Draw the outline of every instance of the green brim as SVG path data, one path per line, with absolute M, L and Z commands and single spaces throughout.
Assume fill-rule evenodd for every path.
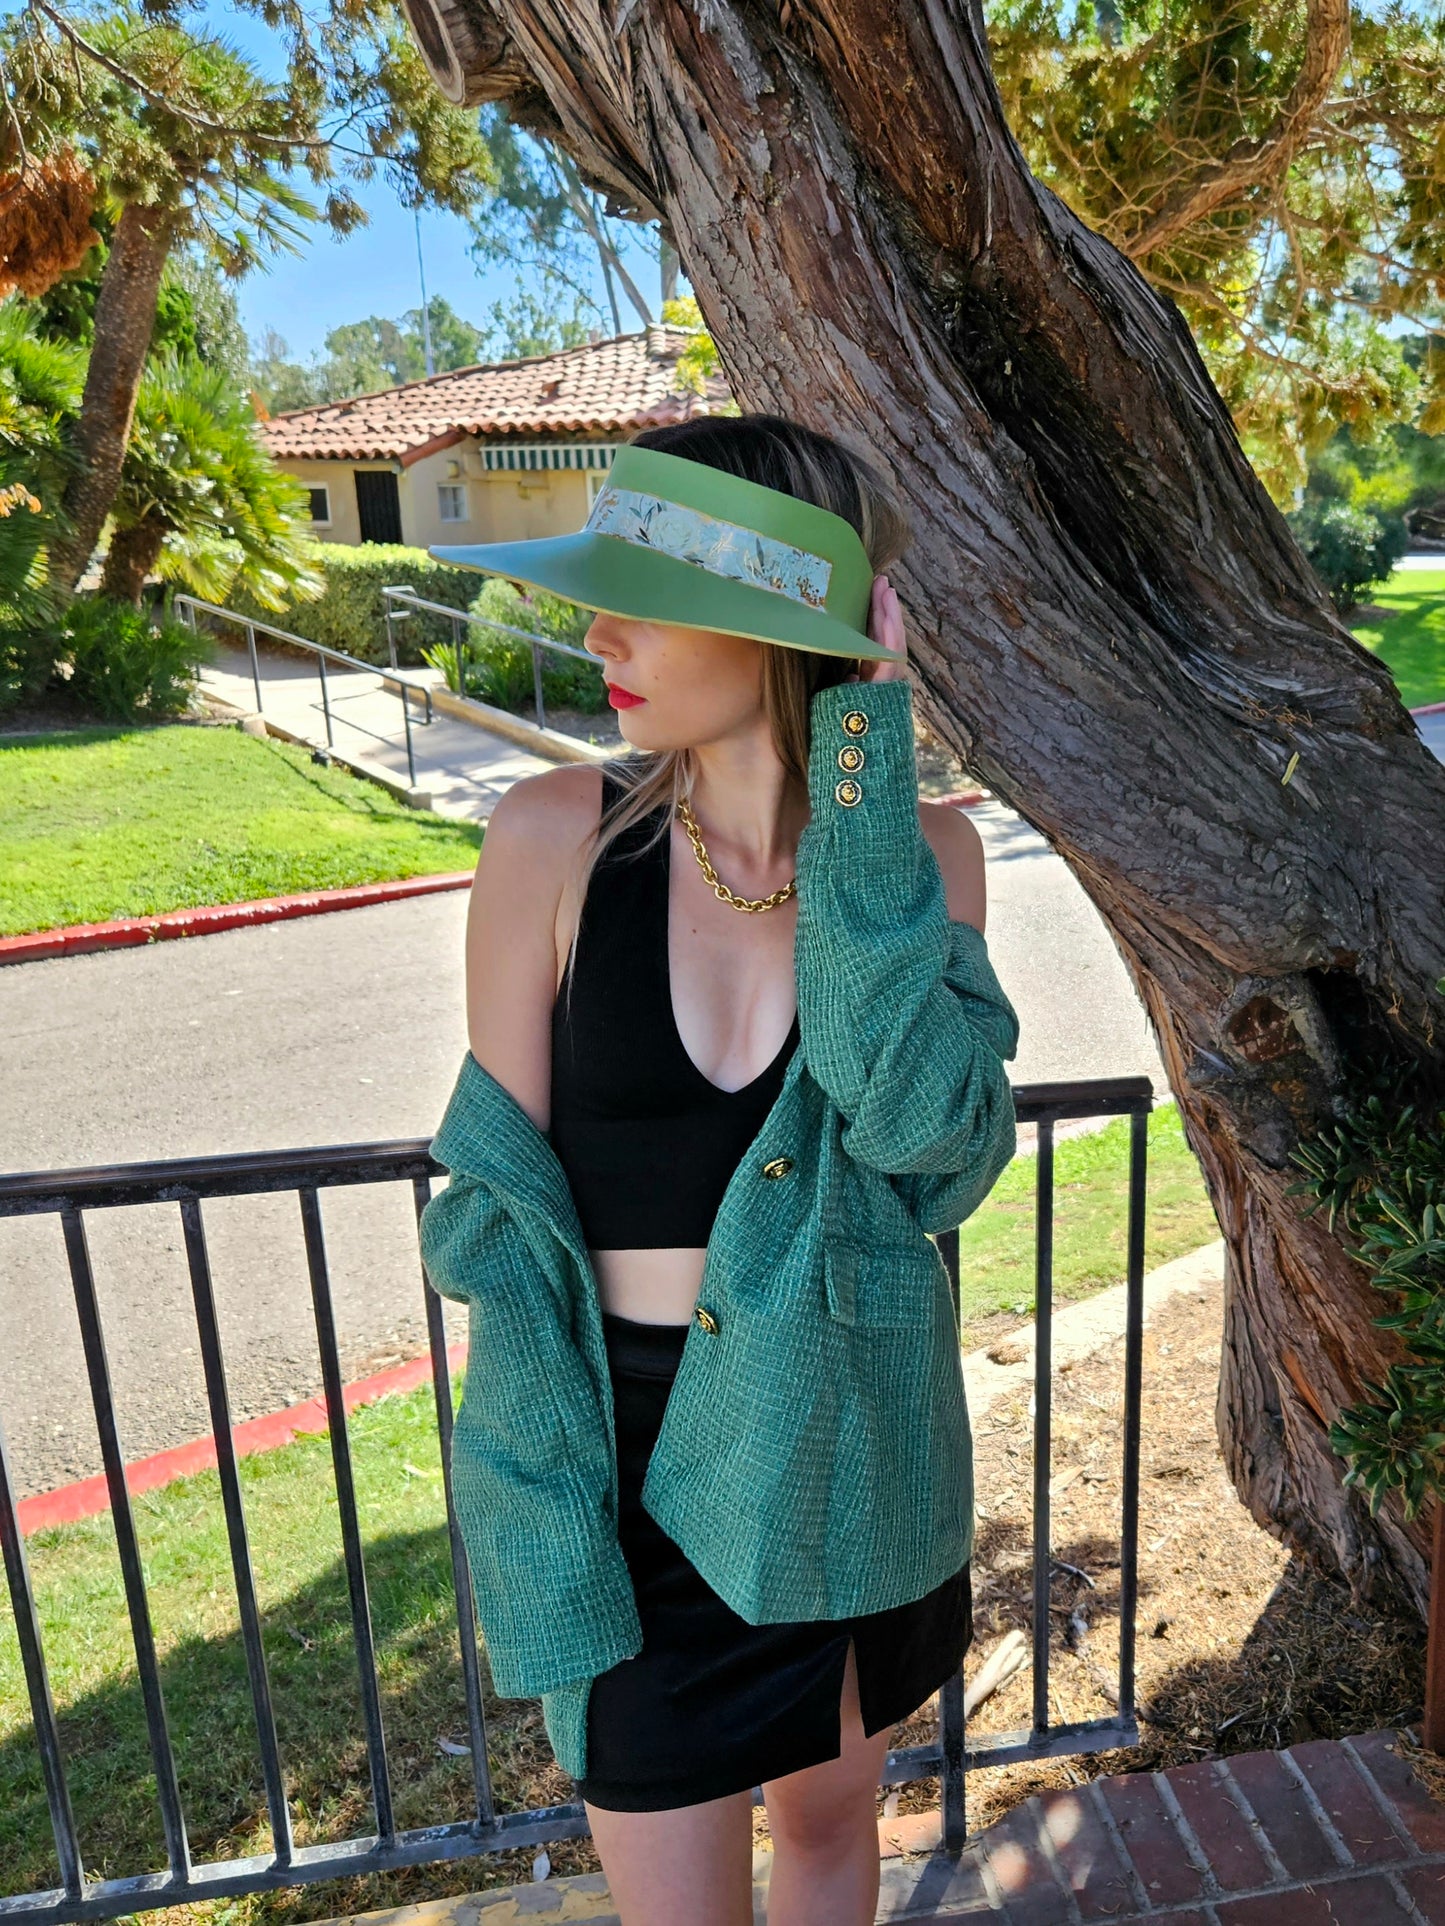
M 809 651 L 866 660 L 895 660 L 897 654 L 824 611 L 809 608 L 777 592 L 721 577 L 690 562 L 611 536 L 583 530 L 568 535 L 470 546 L 428 548 L 433 559 L 539 587 L 587 608 L 636 619 L 708 628 Z

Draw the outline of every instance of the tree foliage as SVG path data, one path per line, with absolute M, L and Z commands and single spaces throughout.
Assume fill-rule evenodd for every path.
M 318 591 L 321 584 L 315 566 L 306 489 L 277 467 L 257 435 L 253 410 L 225 372 L 190 355 L 153 359 L 143 380 L 134 425 L 112 511 L 112 531 L 101 582 L 101 594 L 138 604 L 146 577 L 152 572 L 208 600 L 220 600 L 240 589 L 264 610 L 279 610 L 290 596 Z
M 1347 1462 L 1346 1482 L 1362 1490 L 1375 1514 L 1388 1494 L 1398 1494 L 1407 1518 L 1416 1517 L 1427 1494 L 1445 1495 L 1445 1140 L 1445 1108 L 1421 1084 L 1416 1065 L 1395 1061 L 1376 1068 L 1342 1107 L 1337 1122 L 1290 1152 L 1307 1177 L 1293 1188 L 1315 1196 L 1307 1211 L 1325 1208 L 1330 1231 L 1344 1233 L 1373 1285 L 1394 1304 L 1373 1322 L 1398 1336 L 1407 1349 L 1407 1361 L 1389 1366 L 1381 1381 L 1365 1381 L 1362 1401 L 1340 1412 L 1330 1431 L 1331 1445 Z
M 374 316 L 333 329 L 325 338 L 325 352 L 303 363 L 290 359 L 286 341 L 274 330 L 266 331 L 250 364 L 250 383 L 269 414 L 319 405 L 425 378 L 426 358 L 421 309 L 416 308 L 394 321 Z M 488 324 L 477 326 L 458 315 L 441 295 L 428 299 L 435 373 L 486 363 L 546 354 L 585 343 L 592 334 L 577 306 L 570 315 L 558 313 L 533 291 L 522 288 L 513 298 L 493 301 Z
M 1445 18 L 1436 0 L 1351 8 L 1343 0 L 987 0 L 990 46 L 1007 116 L 1032 169 L 1093 228 L 1119 246 L 1183 311 L 1257 469 L 1279 502 L 1304 483 L 1309 457 L 1345 422 L 1365 436 L 1392 422 L 1416 422 L 1430 434 L 1445 429 L 1445 143 L 1441 137 L 1441 102 L 1445 97 Z
M 0 125 L 0 158 L 13 167 L 25 156 L 75 150 L 86 158 L 111 204 L 144 206 L 166 222 L 173 240 L 199 240 L 229 274 L 241 275 L 279 247 L 294 246 L 306 224 L 319 216 L 337 233 L 348 232 L 366 219 L 352 187 L 381 173 L 405 206 L 437 205 L 465 215 L 483 195 L 493 170 L 475 118 L 445 107 L 431 87 L 409 38 L 391 7 L 333 6 L 318 22 L 297 6 L 257 0 L 249 8 L 276 30 L 284 71 L 275 81 L 202 24 L 202 10 L 186 4 L 94 4 L 63 10 L 32 0 L 5 27 L 0 45 L 13 112 Z M 322 194 L 318 206 L 291 184 L 297 172 Z
M 473 223 L 472 255 L 481 266 L 503 265 L 529 273 L 540 291 L 544 312 L 570 307 L 575 322 L 585 312 L 603 320 L 591 293 L 591 267 L 594 259 L 601 267 L 607 292 L 611 333 L 654 319 L 651 307 L 623 262 L 623 236 L 629 232 L 656 259 L 663 243 L 653 230 L 609 216 L 603 196 L 583 182 L 575 162 L 561 145 L 536 137 L 517 125 L 503 102 L 491 102 L 480 108 L 480 122 L 496 171 L 496 192 Z M 624 321 L 624 303 L 637 319 Z

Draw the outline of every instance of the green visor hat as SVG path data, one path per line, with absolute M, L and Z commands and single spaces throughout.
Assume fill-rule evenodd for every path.
M 648 447 L 621 445 L 583 527 L 573 534 L 480 545 L 430 547 L 433 558 L 541 588 L 587 608 L 638 619 L 713 629 L 810 651 L 862 659 L 888 659 L 894 653 L 866 636 L 874 570 L 859 535 L 848 521 L 818 506 L 706 464 Z

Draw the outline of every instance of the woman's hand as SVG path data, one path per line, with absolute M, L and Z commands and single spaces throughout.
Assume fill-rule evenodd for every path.
M 897 661 L 871 660 L 864 663 L 862 671 L 853 671 L 845 680 L 866 680 L 879 681 L 905 678 L 907 669 L 906 643 L 901 606 L 885 574 L 874 578 L 867 631 L 869 638 L 897 654 Z

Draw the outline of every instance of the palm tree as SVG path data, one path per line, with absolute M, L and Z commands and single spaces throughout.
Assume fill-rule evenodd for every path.
M 321 586 L 312 566 L 307 492 L 277 468 L 257 437 L 251 404 L 237 393 L 224 371 L 188 355 L 153 361 L 142 378 L 133 426 L 112 511 L 112 533 L 101 579 L 101 595 L 138 605 L 146 578 L 154 572 L 210 600 L 221 600 L 233 589 L 244 589 L 260 606 L 279 610 L 298 591 Z
M 63 523 L 59 507 L 72 466 L 65 427 L 79 408 L 85 373 L 85 354 L 70 344 L 49 341 L 36 332 L 32 310 L 14 298 L 0 303 L 0 711 L 38 692 L 49 675 L 54 653 L 47 636 L 54 600 L 48 577 L 48 549 Z

